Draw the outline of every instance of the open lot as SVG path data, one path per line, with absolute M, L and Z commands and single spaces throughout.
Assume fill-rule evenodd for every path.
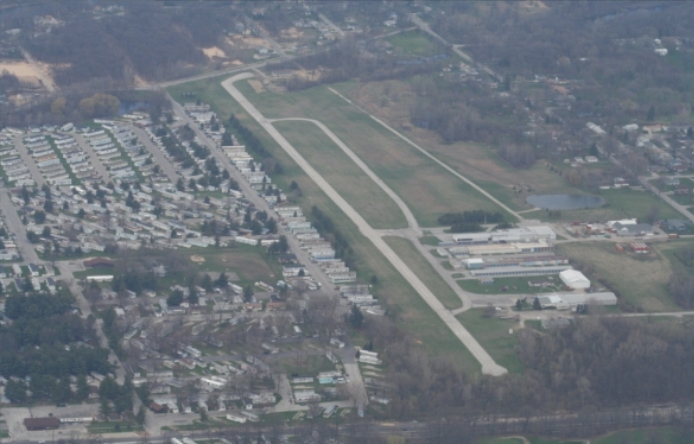
M 314 123 L 303 121 L 274 122 L 273 124 L 301 154 L 304 158 L 309 159 L 313 167 L 357 210 L 373 228 L 379 229 L 388 228 L 407 228 L 407 223 L 405 217 L 392 199 L 372 180 L 319 128 Z
M 393 250 L 408 266 L 436 296 L 445 307 L 450 310 L 460 308 L 462 304 L 461 300 L 458 296 L 431 265 L 412 244 L 408 239 L 396 237 L 384 237 L 383 239 Z
M 515 350 L 518 341 L 516 331 L 519 325 L 514 320 L 506 319 L 501 319 L 495 316 L 487 317 L 483 317 L 484 309 L 472 309 L 456 316 L 460 321 L 488 352 L 498 364 L 504 366 L 511 373 L 522 373 L 524 368 Z M 513 329 L 513 333 L 509 335 L 509 329 Z
M 317 119 L 326 125 L 346 144 L 390 187 L 404 200 L 422 226 L 437 226 L 437 217 L 444 213 L 478 209 L 504 211 L 471 187 L 446 171 L 440 166 L 372 120 L 369 116 L 356 109 L 326 88 L 321 86 L 302 91 L 282 94 L 267 92 L 257 94 L 246 80 L 235 83 L 237 87 L 267 118 L 302 117 Z
M 430 56 L 446 52 L 446 48 L 438 42 L 422 31 L 417 30 L 398 34 L 390 37 L 387 40 L 393 47 L 395 55 L 399 55 L 423 57 Z
M 184 251 L 187 257 L 195 255 L 205 258 L 204 262 L 194 262 L 199 273 L 210 272 L 232 272 L 237 274 L 240 281 L 236 284 L 243 285 L 250 284 L 262 280 L 272 284 L 281 278 L 281 265 L 274 259 L 267 254 L 265 248 L 238 244 L 231 248 L 191 248 Z
M 667 292 L 666 284 L 673 270 L 673 263 L 664 252 L 682 246 L 682 243 L 673 243 L 653 244 L 652 252 L 647 255 L 641 255 L 622 253 L 617 252 L 612 242 L 590 244 L 568 243 L 558 247 L 559 253 L 570 258 L 572 263 L 579 264 L 590 279 L 605 284 L 619 296 L 620 303 L 628 306 L 639 307 L 646 311 L 675 311 L 679 309 L 674 303 Z
M 355 263 L 350 267 L 358 272 L 359 279 L 365 282 L 373 275 L 377 275 L 378 281 L 373 293 L 385 302 L 399 326 L 406 331 L 432 355 L 445 356 L 461 367 L 470 372 L 480 372 L 480 366 L 470 353 L 404 279 L 369 241 L 360 234 L 358 229 L 344 214 L 322 191 L 286 154 L 276 143 L 228 94 L 219 84 L 225 77 L 194 82 L 170 88 L 169 93 L 180 102 L 195 101 L 198 97 L 203 101 L 210 104 L 221 119 L 226 119 L 232 113 L 261 140 L 283 167 L 285 174 L 273 176 L 273 181 L 283 188 L 288 189 L 291 182 L 295 180 L 303 192 L 303 197 L 294 199 L 294 203 L 301 205 L 306 213 L 314 204 L 332 218 L 337 227 L 348 240 L 355 254 Z M 246 86 L 251 89 L 246 82 L 237 82 L 237 86 Z M 254 96 L 264 96 L 268 92 Z M 346 139 L 347 145 L 352 146 Z

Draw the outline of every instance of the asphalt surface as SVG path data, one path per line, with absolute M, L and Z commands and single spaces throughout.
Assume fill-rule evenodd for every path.
M 75 133 L 73 136 L 81 149 L 85 153 L 89 156 L 90 162 L 95 169 L 97 173 L 101 176 L 104 181 L 108 182 L 110 179 L 110 175 L 101 161 L 94 150 L 82 134 Z
M 160 148 L 151 141 L 148 134 L 144 129 L 133 126 L 132 128 L 134 132 L 145 147 L 152 155 L 157 164 L 160 166 L 161 170 L 174 185 L 177 181 L 181 177 L 178 173 L 176 169 L 168 158 L 164 154 Z
M 481 364 L 483 373 L 494 375 L 501 375 L 507 373 L 506 369 L 496 364 L 488 353 L 441 303 L 438 299 L 410 269 L 394 251 L 382 240 L 380 236 L 362 217 L 296 150 L 248 100 L 232 85 L 236 81 L 253 77 L 250 73 L 237 75 L 221 83 L 229 93 L 277 142 L 286 152 L 304 171 L 358 227 L 359 231 L 373 243 L 430 307 L 469 350 Z
M 45 180 L 34 160 L 21 140 L 27 135 L 23 135 L 18 135 L 13 138 L 14 145 L 18 152 L 22 160 L 29 170 L 33 179 L 34 179 L 36 183 L 40 188 L 45 182 Z

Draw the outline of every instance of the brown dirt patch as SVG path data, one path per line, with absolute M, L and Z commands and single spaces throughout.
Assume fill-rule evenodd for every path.
M 199 255 L 193 255 L 191 256 L 190 257 L 191 261 L 192 261 L 196 263 L 204 263 L 206 259 Z
M 209 58 L 212 60 L 212 59 L 219 58 L 227 58 L 226 54 L 223 50 L 216 46 L 211 46 L 213 47 L 206 48 L 202 48 L 203 53 Z
M 304 31 L 299 31 L 297 28 L 292 26 L 292 27 L 285 29 L 283 29 L 280 33 L 281 37 L 285 39 L 297 39 L 304 35 Z
M 256 93 L 261 93 L 265 91 L 263 84 L 259 81 L 255 79 L 252 79 L 248 80 L 249 85 L 251 86 Z

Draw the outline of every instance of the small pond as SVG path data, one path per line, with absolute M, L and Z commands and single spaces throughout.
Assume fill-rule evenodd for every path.
M 602 205 L 606 202 L 602 197 L 589 195 L 580 195 L 559 194 L 555 195 L 529 195 L 526 200 L 529 204 L 542 209 L 555 210 L 564 210 L 581 209 L 597 207 Z

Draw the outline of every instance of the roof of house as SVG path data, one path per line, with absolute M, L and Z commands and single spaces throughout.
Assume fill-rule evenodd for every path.
M 43 417 L 41 418 L 25 418 L 24 423 L 25 427 L 29 430 L 38 430 L 54 428 L 58 428 L 60 425 L 60 420 L 56 417 Z

